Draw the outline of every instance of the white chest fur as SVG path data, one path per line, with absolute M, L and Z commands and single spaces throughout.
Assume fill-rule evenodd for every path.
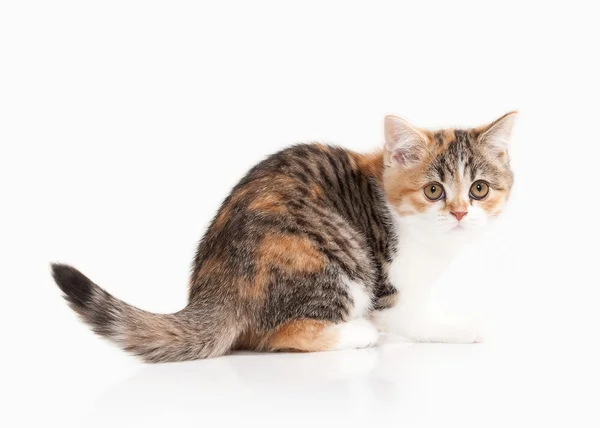
M 459 249 L 453 242 L 426 241 L 420 237 L 405 233 L 399 240 L 395 257 L 388 267 L 388 277 L 392 285 L 399 293 L 398 305 L 407 310 L 417 309 L 410 306 L 421 305 L 426 298 L 432 286 L 449 264 Z
M 428 306 L 428 297 L 432 286 L 448 266 L 460 249 L 459 240 L 445 237 L 441 239 L 427 239 L 426 235 L 404 229 L 399 224 L 398 229 L 399 239 L 395 258 L 387 267 L 388 277 L 392 285 L 398 292 L 398 300 L 394 307 L 373 313 L 372 319 L 381 331 L 398 333 L 416 341 L 470 343 L 477 341 L 478 333 L 468 320 L 445 314 L 433 314 Z

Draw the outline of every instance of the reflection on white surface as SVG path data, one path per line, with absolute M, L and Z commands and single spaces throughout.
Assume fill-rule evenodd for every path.
M 195 362 L 145 366 L 136 374 L 106 391 L 82 421 L 82 425 L 91 427 L 132 426 L 219 426 L 229 423 L 257 423 L 268 426 L 303 426 L 378 424 L 436 425 L 452 421 L 469 426 L 484 426 L 504 421 L 508 423 L 523 407 L 528 409 L 527 419 L 533 417 L 534 402 L 539 402 L 540 396 L 528 398 L 527 380 L 520 371 L 516 373 L 509 357 L 502 357 L 485 345 L 449 345 L 396 343 L 372 349 L 311 354 L 236 354 L 231 356 Z

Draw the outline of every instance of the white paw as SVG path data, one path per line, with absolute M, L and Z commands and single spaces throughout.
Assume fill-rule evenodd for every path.
M 473 343 L 477 343 L 479 338 L 479 334 L 478 330 L 475 325 L 469 322 L 465 322 L 467 323 L 449 324 L 442 330 L 446 330 L 441 338 L 443 342 L 448 343 L 463 343 L 468 344 Z
M 483 335 L 481 331 L 480 324 L 472 317 L 446 317 L 445 321 L 449 328 L 450 332 L 454 331 L 456 335 L 456 341 L 451 343 L 483 343 Z
M 367 348 L 373 346 L 377 343 L 379 337 L 379 333 L 376 327 L 369 321 L 365 319 L 356 319 L 342 324 L 336 325 L 334 328 L 338 335 L 338 341 L 334 349 L 338 350 L 345 349 Z

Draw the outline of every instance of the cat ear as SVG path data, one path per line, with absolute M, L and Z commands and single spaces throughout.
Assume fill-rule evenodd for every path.
M 518 113 L 514 111 L 506 114 L 489 125 L 480 129 L 481 134 L 478 139 L 479 142 L 485 146 L 499 157 L 502 157 L 506 156 L 509 148 L 514 123 Z
M 421 159 L 427 139 L 423 132 L 415 128 L 404 119 L 394 116 L 387 116 L 385 119 L 385 141 L 386 163 L 389 165 L 396 165 L 405 167 L 410 166 L 416 163 Z

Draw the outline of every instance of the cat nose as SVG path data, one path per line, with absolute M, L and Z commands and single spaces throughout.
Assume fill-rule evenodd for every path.
M 452 215 L 457 218 L 458 221 L 461 221 L 463 217 L 467 215 L 468 212 L 464 211 L 459 211 L 455 212 L 451 212 Z

